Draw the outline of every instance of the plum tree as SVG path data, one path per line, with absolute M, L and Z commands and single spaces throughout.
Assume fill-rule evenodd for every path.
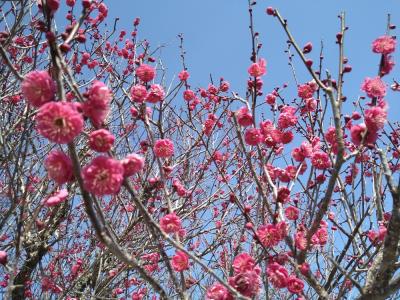
M 380 56 L 378 76 L 365 76 L 358 99 L 350 103 L 343 92 L 344 79 L 352 70 L 345 55 L 345 14 L 340 15 L 340 29 L 336 37 L 339 70 L 337 74 L 322 71 L 322 54 L 318 66 L 307 56 L 316 48 L 310 43 L 300 46 L 277 9 L 268 6 L 265 17 L 274 18 L 288 39 L 287 46 L 298 58 L 310 78 L 304 83 L 295 83 L 296 95 L 285 84 L 266 92 L 262 79 L 269 77 L 267 59 L 260 55 L 261 45 L 253 24 L 254 2 L 249 0 L 251 51 L 245 94 L 241 95 L 222 77 L 218 82 L 211 79 L 208 87 L 193 87 L 185 60 L 183 36 L 180 40 L 182 70 L 174 81 L 168 85 L 160 53 L 149 41 L 137 39 L 141 19 L 135 18 L 132 32 L 107 26 L 108 8 L 104 2 L 96 0 L 65 1 L 68 11 L 63 21 L 58 0 L 1 2 L 2 24 L 0 35 L 0 100 L 2 104 L 0 115 L 0 283 L 4 298 L 19 299 L 247 299 L 394 299 L 399 296 L 400 280 L 398 269 L 400 217 L 399 164 L 399 122 L 388 119 L 387 76 L 393 69 L 396 40 L 390 33 L 396 27 L 389 22 L 386 35 L 372 38 L 371 50 Z M 395 80 L 390 84 L 392 91 L 400 91 L 399 84 Z M 288 67 L 295 68 L 290 54 Z

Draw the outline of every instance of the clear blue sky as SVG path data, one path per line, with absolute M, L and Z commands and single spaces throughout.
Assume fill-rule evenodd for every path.
M 132 28 L 132 20 L 137 16 L 142 19 L 139 38 L 147 38 L 154 47 L 161 44 L 167 45 L 162 54 L 162 58 L 169 71 L 167 76 L 171 79 L 181 68 L 179 54 L 177 34 L 183 33 L 185 37 L 186 61 L 191 73 L 191 83 L 194 87 L 208 85 L 210 72 L 217 81 L 221 75 L 231 83 L 232 89 L 244 95 L 250 52 L 250 39 L 248 24 L 247 0 L 148 0 L 144 1 L 122 0 L 104 0 L 108 7 L 110 17 L 120 17 L 119 25 L 129 32 Z M 278 9 L 284 17 L 288 19 L 290 28 L 301 46 L 310 40 L 314 45 L 314 51 L 308 56 L 316 62 L 319 56 L 319 41 L 324 40 L 326 62 L 325 67 L 332 71 L 334 78 L 337 73 L 337 46 L 335 42 L 335 35 L 339 30 L 339 22 L 337 15 L 342 11 L 346 11 L 346 22 L 349 27 L 346 38 L 346 55 L 354 71 L 345 78 L 347 84 L 344 92 L 351 100 L 361 94 L 360 85 L 364 77 L 376 75 L 379 56 L 371 52 L 371 42 L 377 37 L 385 33 L 387 13 L 392 13 L 392 23 L 400 25 L 400 17 L 399 2 L 394 0 L 376 1 L 357 0 L 323 1 L 258 1 L 254 11 L 256 29 L 264 46 L 260 54 L 267 59 L 268 75 L 264 77 L 264 91 L 270 91 L 274 87 L 288 81 L 294 85 L 284 52 L 286 38 L 276 19 L 265 14 L 265 7 L 270 6 Z M 297 67 L 299 81 L 310 80 L 303 68 Z M 398 94 L 387 96 L 392 114 Z M 398 78 L 398 65 L 386 79 L 389 84 L 392 78 Z

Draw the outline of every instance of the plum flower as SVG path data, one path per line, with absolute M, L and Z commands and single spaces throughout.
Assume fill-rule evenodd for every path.
M 110 90 L 109 89 L 104 83 L 99 81 L 95 81 L 89 89 L 87 93 L 89 100 L 91 100 L 96 103 L 98 102 L 103 103 L 109 103 L 111 99 L 112 95 Z
M 47 71 L 32 71 L 26 75 L 22 83 L 21 87 L 22 93 L 25 99 L 33 106 L 37 108 L 46 103 L 54 100 L 54 96 L 56 89 L 55 84 L 53 80 L 50 76 Z
M 305 44 L 303 48 L 303 53 L 306 54 L 311 52 L 313 48 L 313 46 L 311 42 L 309 42 Z
M 59 150 L 54 150 L 49 153 L 44 162 L 44 165 L 47 171 L 49 178 L 52 179 L 60 185 L 65 183 L 71 181 L 73 177 L 72 166 L 72 162 L 69 156 L 68 156 L 63 152 Z
M 122 164 L 124 169 L 124 176 L 128 177 L 133 175 L 141 171 L 144 167 L 144 158 L 136 153 L 132 153 L 132 154 L 127 155 L 125 159 L 122 160 Z
M 351 138 L 354 144 L 358 146 L 364 141 L 364 144 L 373 144 L 377 140 L 378 136 L 377 132 L 373 131 L 367 131 L 367 126 L 363 123 L 357 125 L 353 125 L 350 130 L 351 136 Z
M 385 238 L 387 233 L 387 229 L 384 225 L 380 225 L 378 231 L 370 230 L 367 232 L 367 236 L 371 242 L 372 244 L 376 245 L 384 241 Z
M 266 225 L 260 226 L 258 230 L 256 232 L 258 238 L 262 244 L 266 247 L 271 247 L 275 246 L 279 243 L 280 239 L 280 235 L 278 230 L 276 226 L 273 224 L 268 224 Z
M 336 131 L 335 127 L 332 126 L 328 128 L 325 133 L 324 136 L 326 140 L 332 147 L 332 152 L 336 154 L 338 150 L 338 145 L 337 140 Z
M 108 130 L 104 129 L 100 129 L 94 131 L 90 133 L 89 138 L 89 147 L 93 150 L 99 152 L 105 152 L 110 151 L 112 147 L 115 140 L 115 137 Z
M 196 95 L 195 94 L 192 90 L 188 89 L 183 92 L 183 97 L 186 101 L 190 101 L 195 99 Z
M 155 75 L 155 70 L 153 67 L 146 64 L 141 64 L 136 70 L 136 74 L 138 78 L 144 82 L 148 82 L 154 79 Z
M 241 253 L 235 257 L 233 263 L 233 267 L 235 276 L 228 279 L 230 285 L 243 295 L 250 297 L 254 297 L 258 293 L 260 286 L 260 276 L 261 270 L 259 266 L 257 266 L 255 260 L 247 253 Z
M 238 110 L 235 113 L 237 120 L 239 124 L 240 125 L 244 127 L 251 126 L 253 123 L 253 117 L 249 110 L 245 105 L 244 107 L 242 107 Z
M 275 262 L 272 263 L 267 266 L 267 274 L 268 278 L 274 287 L 279 288 L 285 288 L 287 285 L 287 283 L 289 275 L 288 271 L 282 266 Z
M 186 81 L 190 76 L 189 72 L 185 70 L 183 70 L 178 74 L 178 78 L 182 81 Z
M 249 75 L 255 77 L 259 77 L 266 74 L 266 63 L 265 59 L 261 58 L 257 63 L 253 63 L 249 68 L 248 71 Z
M 281 109 L 281 112 L 278 119 L 278 124 L 279 128 L 284 129 L 291 127 L 295 125 L 296 125 L 298 119 L 297 118 L 295 115 L 296 109 L 293 107 L 289 106 L 286 106 Z
M 47 6 L 51 11 L 53 13 L 58 10 L 60 4 L 60 0 L 49 0 L 51 1 L 46 1 Z
M 152 84 L 148 92 L 148 94 L 146 98 L 146 101 L 150 103 L 155 103 L 159 102 L 163 100 L 165 96 L 165 94 L 164 90 L 162 86 L 158 84 Z
M 145 86 L 141 85 L 138 84 L 133 86 L 130 91 L 131 97 L 134 102 L 143 103 L 146 99 L 148 94 Z
M 203 131 L 205 135 L 209 136 L 211 135 L 213 130 L 216 123 L 213 119 L 209 119 L 205 120 L 203 127 Z
M 249 254 L 244 252 L 236 256 L 233 262 L 233 267 L 235 274 L 242 273 L 248 271 L 254 271 L 259 274 L 261 273 L 261 269 L 257 266 L 255 260 Z
M 387 114 L 386 109 L 379 106 L 375 106 L 371 108 L 366 110 L 365 111 L 365 124 L 369 132 L 370 131 L 375 131 L 375 132 L 383 128 L 385 123 L 387 119 Z
M 42 201 L 42 204 L 48 207 L 56 206 L 57 205 L 63 202 L 67 199 L 68 195 L 68 191 L 66 189 L 62 189 L 54 195 Z
M 313 94 L 318 90 L 318 87 L 315 81 L 311 81 L 309 82 L 298 86 L 298 96 L 303 99 L 305 99 L 312 98 Z
M 322 151 L 316 151 L 318 152 L 314 152 L 311 157 L 311 164 L 317 169 L 323 170 L 327 169 L 331 167 L 331 162 L 328 154 Z
M 262 137 L 263 142 L 269 147 L 274 147 L 278 144 L 282 142 L 282 133 L 280 130 L 276 129 L 271 120 L 267 120 L 260 123 L 260 128 L 263 136 Z
M 109 106 L 111 99 L 112 95 L 110 90 L 104 83 L 99 81 L 95 81 L 89 89 L 87 93 L 87 100 L 83 103 L 82 107 L 84 115 L 90 118 L 92 122 L 95 127 L 99 127 L 104 121 L 109 111 Z
M 274 105 L 276 102 L 276 95 L 272 93 L 268 94 L 267 94 L 265 98 L 265 102 L 269 104 L 270 105 Z
M 295 276 L 290 276 L 287 281 L 287 287 L 288 291 L 294 294 L 300 294 L 303 292 L 304 286 L 304 282 L 300 279 Z
M 250 128 L 246 130 L 245 135 L 244 137 L 245 141 L 248 145 L 255 146 L 260 143 L 261 143 L 263 139 L 263 135 L 260 129 L 256 128 Z
M 108 7 L 103 3 L 101 3 L 98 7 L 99 12 L 105 17 L 108 15 Z
M 295 235 L 295 244 L 297 248 L 301 250 L 305 250 L 307 247 L 307 240 L 305 235 L 303 231 L 297 231 Z
M 221 92 L 227 92 L 229 90 L 230 86 L 229 82 L 225 81 L 221 81 L 220 86 L 219 88 Z
M 233 277 L 229 277 L 228 281 L 230 285 L 234 288 L 241 294 L 248 297 L 252 298 L 258 294 L 260 287 L 260 276 L 254 271 L 245 271 L 247 272 L 243 272 L 239 273 Z
M 153 151 L 154 149 L 154 155 L 157 157 L 164 158 L 171 157 L 174 153 L 174 146 L 173 142 L 169 139 L 160 139 L 160 140 L 155 141 Z
M 321 227 L 321 228 L 317 230 L 317 232 L 313 235 L 311 240 L 314 245 L 320 245 L 322 246 L 326 244 L 328 240 L 328 235 L 327 228 L 325 227 Z
M 288 187 L 283 186 L 278 189 L 277 198 L 276 200 L 279 202 L 284 203 L 288 202 L 290 199 L 290 191 Z
M 120 162 L 112 158 L 104 156 L 98 156 L 92 160 L 89 164 L 84 167 L 82 171 L 82 177 L 85 189 L 95 195 L 99 196 L 117 194 L 119 191 L 123 180 L 124 170 Z
M 179 217 L 174 213 L 171 213 L 166 215 L 160 219 L 160 226 L 162 230 L 166 233 L 174 233 L 179 232 L 179 231 L 181 228 L 181 221 Z
M 368 97 L 373 98 L 375 97 L 380 98 L 384 97 L 386 94 L 386 85 L 379 76 L 378 77 L 372 78 L 366 77 L 361 87 L 361 90 L 365 91 Z
M 207 289 L 206 296 L 206 300 L 233 300 L 233 298 L 231 294 L 229 292 L 226 287 L 219 283 L 216 283 Z
M 78 112 L 73 104 L 68 102 L 54 102 L 52 101 L 41 106 L 37 115 L 36 116 L 36 127 L 39 133 L 48 139 L 52 142 L 60 144 L 66 144 L 71 142 L 83 129 L 83 116 Z
M 285 215 L 288 220 L 293 220 L 293 221 L 298 219 L 299 215 L 299 209 L 293 206 L 290 206 L 285 209 Z
M 171 263 L 171 265 L 174 271 L 181 272 L 185 270 L 189 269 L 189 259 L 188 255 L 185 252 L 178 250 L 172 258 Z
M 394 52 L 395 51 L 396 41 L 393 37 L 389 36 L 382 36 L 373 41 L 372 46 L 372 50 L 374 53 L 378 53 L 386 55 Z
M 7 252 L 3 251 L 4 250 L 0 250 L 0 264 L 5 265 L 7 264 Z
M 384 55 L 383 59 L 383 63 L 381 69 L 381 73 L 382 75 L 386 75 L 390 73 L 395 65 L 395 63 L 391 55 Z
M 304 100 L 305 104 L 302 108 L 301 111 L 302 114 L 304 114 L 308 112 L 314 112 L 316 110 L 318 103 L 314 98 L 308 98 Z

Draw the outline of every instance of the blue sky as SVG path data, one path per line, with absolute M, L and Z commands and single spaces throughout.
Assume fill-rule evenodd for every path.
M 160 54 L 168 71 L 169 80 L 181 69 L 177 35 L 182 32 L 185 38 L 186 60 L 191 76 L 191 83 L 193 87 L 208 85 L 210 73 L 216 81 L 222 76 L 231 83 L 232 89 L 244 96 L 250 52 L 250 37 L 248 28 L 249 20 L 246 0 L 206 0 L 198 1 L 176 0 L 116 1 L 106 0 L 109 10 L 109 17 L 120 17 L 119 28 L 125 28 L 129 32 L 132 27 L 132 20 L 136 17 L 140 17 L 141 21 L 139 38 L 147 38 L 154 47 L 162 44 L 167 45 Z M 266 58 L 268 74 L 264 78 L 264 91 L 267 92 L 287 81 L 293 86 L 293 80 L 284 51 L 286 47 L 286 37 L 276 19 L 265 14 L 265 7 L 270 6 L 278 9 L 289 22 L 289 25 L 300 46 L 311 40 L 315 50 L 308 56 L 317 63 L 320 41 L 324 41 L 325 66 L 336 78 L 338 53 L 334 38 L 340 27 L 338 15 L 342 11 L 346 11 L 346 22 L 349 27 L 345 41 L 345 53 L 353 70 L 346 78 L 345 95 L 352 99 L 361 94 L 360 85 L 365 76 L 376 76 L 379 60 L 379 56 L 371 52 L 371 42 L 377 37 L 385 33 L 387 13 L 392 13 L 392 23 L 399 24 L 398 2 L 393 0 L 377 1 L 346 0 L 332 1 L 258 1 L 254 10 L 255 28 L 260 34 L 260 39 L 263 44 L 261 55 Z M 296 67 L 299 82 L 311 79 L 301 66 Z M 395 108 L 395 96 L 389 94 L 388 101 L 392 112 Z M 398 67 L 385 80 L 389 83 L 398 73 Z

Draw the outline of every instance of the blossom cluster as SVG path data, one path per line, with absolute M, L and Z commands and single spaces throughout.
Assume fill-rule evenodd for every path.
M 149 86 L 146 84 L 151 81 L 155 78 L 156 73 L 155 69 L 151 66 L 146 64 L 141 64 L 136 70 L 136 75 L 140 80 L 141 82 L 133 86 L 130 91 L 132 101 L 139 103 L 147 102 L 151 103 L 155 103 L 159 102 L 163 100 L 165 96 L 165 92 L 162 86 L 158 84 L 152 84 Z
M 241 295 L 252 298 L 256 296 L 259 292 L 261 283 L 261 269 L 256 263 L 253 257 L 252 257 L 247 253 L 244 252 L 236 256 L 232 264 L 234 276 L 228 278 L 228 282 L 230 286 L 240 293 Z M 213 300 L 233 300 L 234 298 L 226 287 L 219 283 L 216 283 L 207 289 L 206 299 Z

